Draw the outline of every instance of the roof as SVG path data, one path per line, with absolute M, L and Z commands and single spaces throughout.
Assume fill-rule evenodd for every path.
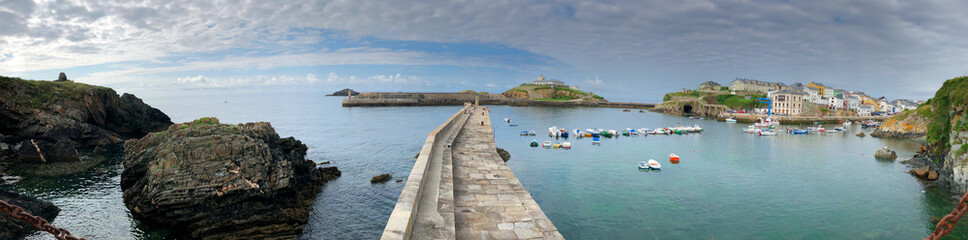
M 776 92 L 772 93 L 774 94 L 791 94 L 804 95 L 804 93 L 799 91 L 788 90 L 785 90 Z
M 722 86 L 722 85 L 716 82 L 712 81 L 707 81 L 702 83 L 701 82 L 700 86 L 706 85 L 711 86 Z

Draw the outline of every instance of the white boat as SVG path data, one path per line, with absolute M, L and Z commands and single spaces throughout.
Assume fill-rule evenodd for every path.
M 773 136 L 777 135 L 777 133 L 772 131 L 759 131 L 759 135 L 762 136 Z
M 586 133 L 593 133 L 597 134 L 600 133 L 592 129 L 585 129 Z
M 657 170 L 661 168 L 661 164 L 659 164 L 659 162 L 653 159 L 649 159 L 651 160 L 648 160 L 649 167 L 652 169 L 656 169 Z
M 735 123 L 738 121 L 733 117 L 729 117 L 731 118 L 727 118 L 726 117 L 725 122 L 730 123 Z
M 548 129 L 549 131 L 549 137 L 560 137 L 560 133 L 561 133 L 559 130 L 556 126 L 553 126 Z
M 569 142 L 563 142 L 561 145 L 562 148 L 566 149 L 570 149 L 571 147 L 571 143 Z
M 776 126 L 780 124 L 779 121 L 773 120 L 773 119 L 769 117 L 765 119 L 763 119 L 761 118 L 756 121 L 758 122 L 754 123 L 755 128 L 756 127 L 767 128 Z
M 552 145 L 551 141 L 544 141 L 542 144 L 542 146 L 546 148 L 550 148 Z
M 650 167 L 646 161 L 641 161 L 643 162 L 640 162 L 638 167 L 640 168 L 638 169 L 649 169 Z
M 750 126 L 744 129 L 743 131 L 746 133 L 757 133 L 755 132 L 759 131 L 754 125 L 750 125 Z
M 845 126 L 849 126 L 853 123 L 851 121 L 847 120 L 844 122 L 843 121 L 843 125 Z
M 693 131 L 696 132 L 700 132 L 704 130 L 698 125 L 694 125 L 693 127 Z
M 528 134 L 531 136 L 535 136 L 536 134 L 534 130 L 530 130 Z
M 510 119 L 508 118 L 504 118 L 504 121 L 508 123 L 510 123 Z

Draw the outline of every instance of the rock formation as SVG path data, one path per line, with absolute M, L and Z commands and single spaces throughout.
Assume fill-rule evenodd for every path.
M 917 110 L 904 112 L 887 120 L 877 129 L 870 134 L 872 137 L 887 138 L 916 138 L 925 136 L 926 134 L 929 121 L 927 117 L 922 115 L 927 111 L 930 112 L 930 106 L 922 106 Z
M 321 169 L 305 157 L 307 146 L 292 137 L 280 138 L 270 124 L 263 122 L 234 125 L 220 124 L 216 118 L 202 118 L 192 122 L 173 125 L 163 131 L 149 134 L 140 139 L 126 141 L 124 147 L 124 170 L 120 178 L 124 201 L 133 215 L 148 223 L 174 228 L 194 239 L 293 239 L 298 237 L 308 219 L 309 208 L 323 183 L 338 176 L 340 171 L 334 167 Z
M 874 155 L 875 158 L 886 159 L 892 159 L 892 160 L 897 158 L 897 155 L 895 151 L 891 150 L 886 147 L 877 150 Z
M 381 174 L 376 176 L 375 176 L 370 180 L 371 184 L 379 183 L 383 183 L 388 181 L 393 177 L 389 174 Z
M 855 135 L 856 136 L 861 137 L 865 137 L 866 135 L 865 133 L 861 132 Z
M 0 189 L 0 200 L 19 207 L 32 215 L 41 217 L 49 222 L 53 221 L 60 211 L 58 207 L 54 206 L 51 202 L 39 200 L 31 197 L 25 196 L 12 192 Z M 0 239 L 19 239 L 30 233 L 37 231 L 34 227 L 26 223 L 21 220 L 15 219 L 5 214 L 0 213 Z
M 496 148 L 497 152 L 501 157 L 504 162 L 506 162 L 510 159 L 511 155 L 504 149 L 500 148 Z
M 347 88 L 344 89 L 325 96 L 355 96 L 360 94 L 360 93 L 351 89 Z
M 162 112 L 145 104 L 134 95 L 126 94 L 120 96 L 110 88 L 102 87 L 67 81 L 61 82 L 25 80 L 0 76 L 0 144 L 0 161 L 28 162 L 69 161 L 78 159 L 76 148 L 100 146 L 122 142 L 125 138 L 142 136 L 149 132 L 163 129 L 171 124 L 170 118 Z

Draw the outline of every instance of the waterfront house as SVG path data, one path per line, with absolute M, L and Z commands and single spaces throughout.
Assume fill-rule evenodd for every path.
M 540 85 L 544 85 L 552 87 L 559 87 L 568 88 L 576 90 L 579 90 L 577 86 L 570 86 L 559 80 L 553 79 L 547 79 L 542 75 L 540 75 L 537 79 L 530 84 Z
M 873 110 L 872 109 L 869 105 L 862 105 L 858 107 L 858 116 L 868 117 L 872 115 Z
M 857 110 L 860 105 L 861 100 L 860 96 L 854 95 L 846 95 L 848 96 L 844 98 L 846 108 L 852 110 Z
M 760 80 L 746 79 L 736 78 L 731 84 L 729 88 L 731 91 L 742 92 L 742 91 L 749 92 L 756 92 L 765 93 L 772 90 L 781 91 L 785 89 L 786 85 L 782 83 L 759 81 Z
M 827 102 L 822 97 L 818 88 L 814 87 L 804 87 L 805 99 L 809 102 L 819 104 L 826 104 Z
M 839 109 L 844 107 L 844 100 L 841 94 L 830 98 L 828 98 L 828 109 Z
M 698 89 L 701 90 L 713 90 L 717 91 L 721 90 L 721 86 L 719 83 L 712 81 L 707 81 L 700 84 L 699 83 Z
M 827 87 L 820 83 L 815 82 L 811 82 L 806 85 L 808 87 L 816 88 L 821 99 L 824 98 L 828 98 L 833 96 L 831 91 L 830 94 L 832 95 L 828 95 L 827 88 Z
M 784 90 L 782 91 L 771 92 L 770 96 L 772 107 L 774 113 L 789 115 L 800 115 L 803 103 L 805 94 L 801 92 L 789 90 Z

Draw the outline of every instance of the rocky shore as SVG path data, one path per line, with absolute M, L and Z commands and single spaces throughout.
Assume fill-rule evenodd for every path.
M 937 185 L 945 187 L 953 193 L 959 195 L 968 192 L 968 77 L 961 77 L 947 80 L 933 98 L 920 108 L 917 114 L 926 119 L 927 124 L 925 138 L 926 143 L 920 152 L 905 162 L 915 169 L 915 174 L 920 175 L 921 170 L 927 170 L 927 178 L 931 179 L 931 171 L 937 171 Z M 926 108 L 930 111 L 922 111 Z
M 50 222 L 53 221 L 60 211 L 58 207 L 54 206 L 51 202 L 39 200 L 31 197 L 25 196 L 12 192 L 6 190 L 0 189 L 0 200 L 4 201 L 10 204 L 20 207 L 32 215 L 41 217 Z M 0 213 L 0 239 L 19 239 L 36 230 L 34 227 L 18 219 L 15 219 L 5 214 Z
M 163 131 L 152 133 L 140 139 L 125 142 L 124 170 L 121 177 L 124 201 L 133 214 L 148 223 L 178 229 L 192 239 L 297 239 L 308 219 L 311 204 L 323 183 L 340 175 L 335 167 L 317 168 L 315 163 L 304 158 L 308 147 L 292 137 L 280 138 L 270 124 L 263 122 L 234 125 L 220 124 L 216 118 L 203 118 L 192 122 L 172 125 Z
M 926 137 L 929 120 L 924 114 L 930 113 L 930 106 L 923 106 L 917 110 L 906 112 L 887 119 L 881 126 L 870 134 L 872 137 L 887 138 L 903 138 L 908 139 L 913 138 Z
M 142 102 L 142 100 L 130 94 L 118 95 L 113 89 L 68 81 L 34 81 L 0 76 L 0 107 L 0 162 L 29 163 L 41 163 L 75 161 L 80 159 L 79 148 L 90 148 L 120 143 L 131 137 L 137 138 L 149 132 L 160 130 L 171 124 L 169 117 L 160 111 Z

